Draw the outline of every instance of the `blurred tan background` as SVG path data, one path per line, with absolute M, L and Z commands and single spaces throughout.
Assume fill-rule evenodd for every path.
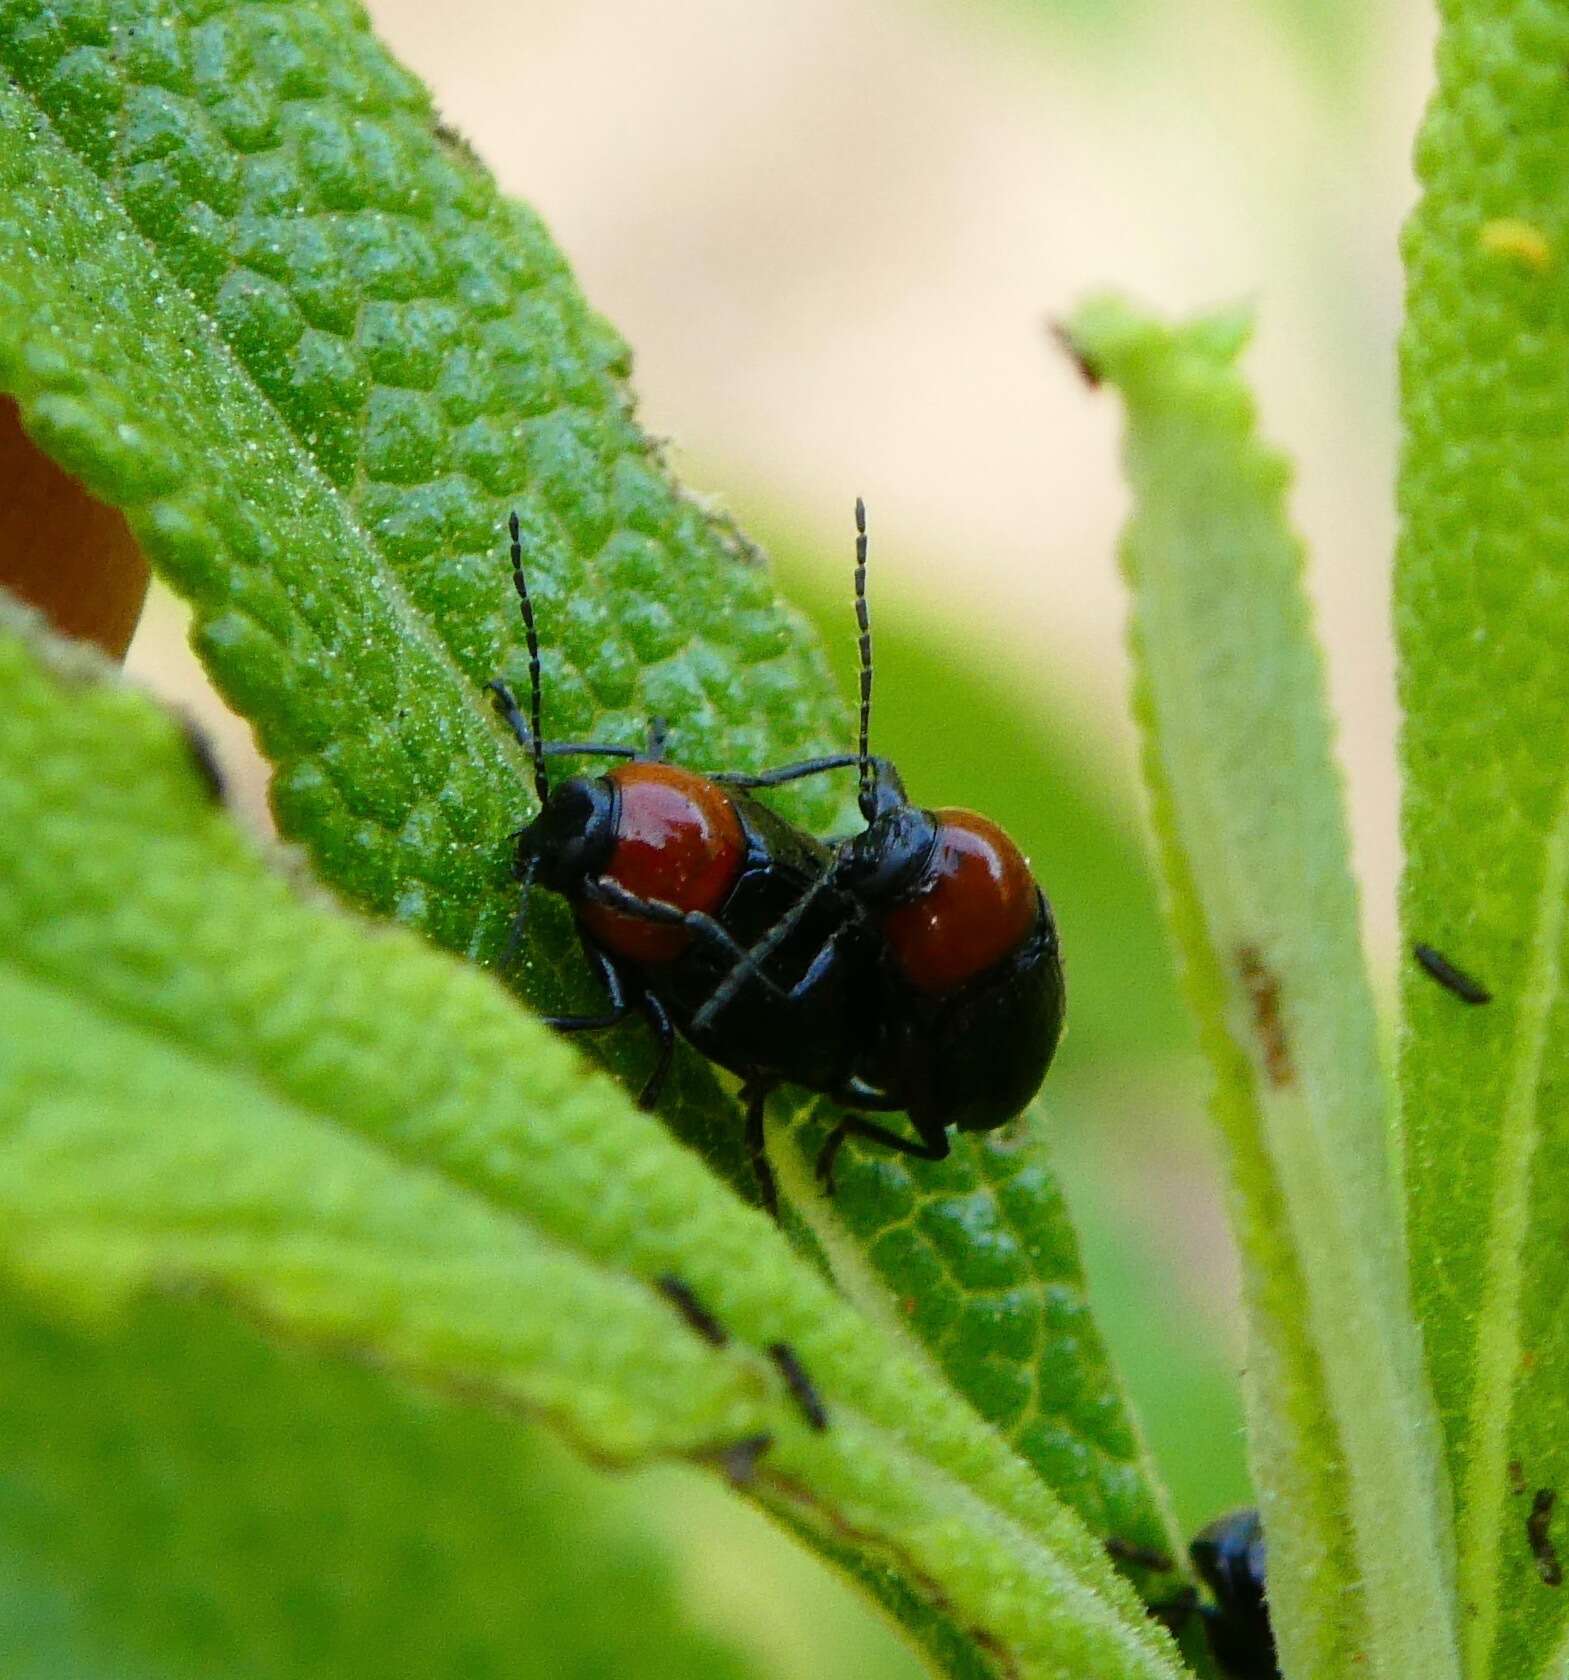
M 1397 230 L 1412 196 L 1409 145 L 1426 92 L 1434 22 L 1421 0 L 789 0 L 519 0 L 370 0 L 373 19 L 511 191 L 538 207 L 593 301 L 633 345 L 644 425 L 672 440 L 678 472 L 777 543 L 785 586 L 831 597 L 848 583 L 850 503 L 860 492 L 871 510 L 875 612 L 949 640 L 952 662 L 985 669 L 1094 769 L 1115 824 L 1139 832 L 1115 544 L 1124 508 L 1113 401 L 1090 393 L 1048 341 L 1044 323 L 1087 290 L 1113 285 L 1174 313 L 1250 296 L 1260 319 L 1249 367 L 1269 434 L 1298 464 L 1296 499 L 1339 720 L 1369 937 L 1382 978 L 1393 965 L 1396 797 L 1388 593 L 1400 282 Z M 1202 1124 L 1198 1072 L 1168 1032 L 1148 1062 L 1052 1076 L 1064 1092 L 1058 1158 L 1084 1231 L 1096 1300 L 1188 1524 L 1245 1493 L 1236 1408 L 1235 1280 Z M 910 1661 L 811 1561 L 770 1540 L 752 1516 L 705 1485 L 675 1476 L 650 1503 L 651 1517 L 683 1535 L 697 1601 L 786 1675 L 904 1674 Z M 224 717 L 187 652 L 177 609 L 156 593 L 129 660 L 132 672 L 214 721 L 245 812 L 265 823 L 264 785 L 243 725 Z M 996 758 L 1008 743 L 966 736 L 958 718 L 955 751 Z M 878 716 L 894 718 L 901 698 L 885 683 Z

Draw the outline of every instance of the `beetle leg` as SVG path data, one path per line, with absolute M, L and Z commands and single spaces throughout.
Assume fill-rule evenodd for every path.
M 750 1081 L 742 1087 L 742 1095 L 747 1104 L 745 1131 L 745 1142 L 756 1176 L 762 1206 L 777 1223 L 780 1218 L 776 1181 L 766 1155 L 764 1120 L 765 1102 L 773 1086 L 761 1081 Z
M 777 786 L 834 770 L 857 767 L 860 761 L 856 753 L 839 753 L 815 758 L 757 773 L 722 771 L 708 773 L 708 779 L 726 786 L 748 789 Z M 874 756 L 870 762 L 879 778 L 889 785 L 897 786 L 901 798 L 903 789 L 892 763 L 887 759 Z
M 608 1029 L 622 1022 L 634 1006 L 627 996 L 627 988 L 621 971 L 614 961 L 604 952 L 592 947 L 585 947 L 589 958 L 597 968 L 606 991 L 609 1007 L 603 1013 L 544 1016 L 545 1024 L 563 1033 L 570 1033 Z
M 496 711 L 503 718 L 520 747 L 526 752 L 532 752 L 532 737 L 530 729 L 508 685 L 501 678 L 493 678 L 484 686 L 491 693 Z M 543 747 L 545 757 L 575 756 L 606 756 L 632 759 L 642 756 L 639 749 L 614 744 L 571 742 L 546 742 Z
M 664 900 L 645 898 L 631 893 L 606 877 L 594 877 L 585 881 L 581 895 L 587 901 L 600 904 L 634 918 L 660 925 L 683 927 L 727 955 L 738 965 L 750 962 L 749 954 L 716 919 L 702 912 L 685 910 Z M 788 993 L 760 973 L 757 980 L 780 1001 L 787 1000 Z
M 531 749 L 531 733 L 515 698 L 506 682 L 499 678 L 493 678 L 485 686 L 492 696 L 496 711 L 502 716 L 520 746 L 526 751 Z
M 640 1109 L 653 1110 L 657 1105 L 671 1067 L 674 1052 L 675 1035 L 668 1013 L 663 1004 L 652 992 L 644 990 L 642 1005 L 658 1046 L 656 1061 L 639 1094 L 637 1101 Z
M 951 1144 L 946 1130 L 939 1126 L 922 1127 L 916 1122 L 921 1134 L 919 1139 L 912 1139 L 874 1122 L 850 1116 L 839 1121 L 830 1133 L 818 1155 L 815 1171 L 827 1194 L 834 1194 L 833 1169 L 838 1152 L 847 1137 L 856 1136 L 902 1154 L 933 1161 L 942 1160 L 950 1154 Z
M 818 878 L 756 945 L 744 951 L 694 1017 L 693 1026 L 700 1031 L 708 1028 L 730 1003 L 748 980 L 754 979 L 781 1001 L 792 1004 L 807 994 L 834 956 L 836 947 L 833 940 L 825 942 L 802 977 L 787 992 L 762 972 L 761 966 L 802 920 L 806 912 L 828 883 L 828 876 Z

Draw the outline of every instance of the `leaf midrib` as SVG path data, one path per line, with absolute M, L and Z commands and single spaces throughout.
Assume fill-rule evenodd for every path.
M 1532 922 L 1495 1161 L 1476 1346 L 1466 1430 L 1473 1447 L 1463 1479 L 1458 1538 L 1462 1597 L 1475 1608 L 1466 1621 L 1467 1673 L 1477 1680 L 1491 1676 L 1497 1632 L 1500 1546 L 1508 1481 L 1506 1463 L 1521 1350 L 1524 1242 L 1529 1230 L 1531 1164 L 1540 1135 L 1538 1096 L 1549 1022 L 1562 988 L 1562 950 L 1569 885 L 1569 782 L 1566 778 L 1544 848 L 1541 883 Z

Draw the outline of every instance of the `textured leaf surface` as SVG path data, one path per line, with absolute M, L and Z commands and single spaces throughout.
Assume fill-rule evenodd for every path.
M 1547 1536 L 1569 1563 L 1563 1508 L 1569 1489 L 1569 1046 L 1565 906 L 1569 890 L 1569 663 L 1569 543 L 1562 442 L 1569 425 L 1569 216 L 1560 187 L 1569 164 L 1569 17 L 1559 5 L 1514 2 L 1443 6 L 1438 91 L 1417 145 L 1423 197 L 1407 231 L 1408 320 L 1402 347 L 1404 451 L 1396 605 L 1403 711 L 1405 877 L 1400 908 L 1406 942 L 1428 942 L 1482 981 L 1494 996 L 1488 1007 L 1468 1007 L 1411 965 L 1404 974 L 1401 1079 L 1413 1282 L 1453 1477 L 1466 1674 L 1515 1678 L 1569 1666 L 1566 1590 L 1545 1582 L 1526 1527 L 1537 1489 L 1560 1491 Z
M 1168 1647 L 1086 1529 L 947 1387 L 835 1296 L 763 1216 L 723 1191 L 695 1158 L 486 979 L 398 933 L 372 933 L 294 897 L 205 800 L 177 730 L 144 700 L 116 688 L 64 688 L 13 635 L 0 641 L 0 873 L 12 886 L 0 905 L 0 1259 L 40 1299 L 100 1312 L 172 1282 L 204 1287 L 293 1339 L 344 1347 L 454 1394 L 536 1412 L 594 1455 L 625 1461 L 676 1455 L 711 1462 L 738 1441 L 767 1432 L 754 1494 L 832 1555 L 849 1554 L 930 1647 L 970 1651 L 969 1674 L 1173 1676 Z M 686 1279 L 734 1337 L 717 1349 L 684 1325 L 654 1284 L 669 1271 Z M 832 1423 L 810 1428 L 766 1351 L 789 1341 L 818 1383 Z
M 213 1302 L 147 1300 L 115 1323 L 63 1323 L 16 1294 L 0 1293 L 0 1568 L 0 1630 L 8 1675 L 27 1680 L 69 1675 L 354 1676 L 638 1675 L 739 1680 L 745 1665 L 681 1620 L 667 1561 L 630 1511 L 633 1492 L 573 1462 L 540 1433 L 473 1408 L 400 1389 L 366 1364 L 273 1346 Z
M 1301 551 L 1285 520 L 1285 463 L 1257 440 L 1251 401 L 1232 364 L 1247 335 L 1244 321 L 1226 316 L 1170 331 L 1112 300 L 1085 306 L 1067 332 L 1086 370 L 1117 385 L 1129 410 L 1126 461 L 1136 500 L 1122 555 L 1133 595 L 1133 641 L 1146 768 L 1180 956 L 1211 1064 L 1246 1272 L 1252 1460 L 1271 1545 L 1271 1604 L 1288 1675 L 1442 1678 L 1456 1673 L 1437 1437 L 1407 1297 L 1383 1083 L 1318 658 L 1301 589 Z
M 306 838 L 327 877 L 359 901 L 478 958 L 496 954 L 511 912 L 507 836 L 525 810 L 523 765 L 481 689 L 496 672 L 524 673 L 502 534 L 508 509 L 520 510 L 547 651 L 548 725 L 554 735 L 639 740 L 651 711 L 671 718 L 675 752 L 696 745 L 735 765 L 818 747 L 836 714 L 814 653 L 731 537 L 678 492 L 630 415 L 624 346 L 586 307 L 544 231 L 435 129 L 427 95 L 380 48 L 350 5 L 52 6 L 9 0 L 0 9 L 0 376 L 37 440 L 106 500 L 125 508 L 153 561 L 194 606 L 197 647 L 226 694 L 255 724 L 279 772 L 273 796 L 285 832 Z M 560 959 L 568 944 L 560 919 L 540 947 Z M 800 796 L 820 821 L 833 797 L 816 789 Z
M 193 603 L 198 650 L 280 768 L 273 795 L 281 823 L 340 892 L 482 962 L 495 958 L 514 907 L 507 837 L 529 809 L 524 768 L 480 691 L 491 674 L 525 672 L 500 535 L 506 509 L 519 508 L 545 641 L 550 733 L 635 739 L 654 710 L 672 719 L 674 752 L 691 762 L 757 764 L 837 743 L 842 722 L 814 645 L 733 536 L 677 490 L 631 417 L 623 347 L 587 309 L 543 231 L 437 128 L 427 98 L 345 5 L 118 4 L 62 10 L 30 0 L 0 0 L 0 376 L 38 442 L 128 516 L 157 568 Z M 844 1251 L 895 1302 L 919 1295 L 938 1271 L 941 1297 L 913 1326 L 949 1379 L 1009 1431 L 1095 1527 L 1153 1546 L 1164 1529 L 1101 1350 L 1084 1318 L 1070 1237 L 1043 1169 L 1005 1160 L 996 1194 L 978 1186 L 993 1172 L 981 1155 L 934 1180 L 904 1248 L 879 1236 L 898 1201 L 855 1210 L 862 1175 L 847 1172 L 845 1227 L 880 1239 L 873 1263 Z M 676 1130 L 749 1192 L 734 1107 L 703 1065 L 687 1057 L 663 1111 Z M 537 1002 L 591 1003 L 567 919 L 541 903 L 522 988 Z M 604 1046 L 618 1069 L 647 1067 L 645 1037 L 631 1029 Z M 837 1222 L 800 1169 L 790 1175 L 810 1222 Z M 822 824 L 839 795 L 821 787 L 798 793 L 796 811 Z M 966 1351 L 959 1339 L 983 1330 L 995 1345 Z

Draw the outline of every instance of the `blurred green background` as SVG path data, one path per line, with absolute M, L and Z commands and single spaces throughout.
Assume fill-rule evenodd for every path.
M 1250 294 L 1261 316 L 1252 362 L 1268 430 L 1300 463 L 1297 501 L 1339 717 L 1370 947 L 1382 977 L 1394 948 L 1394 718 L 1387 611 L 1399 222 L 1411 197 L 1408 145 L 1426 87 L 1434 21 L 1419 0 L 670 0 L 371 1 L 373 19 L 512 191 L 539 207 L 594 301 L 633 344 L 642 414 L 690 486 L 713 494 L 770 553 L 783 587 L 817 622 L 850 691 L 850 503 L 860 492 L 870 508 L 878 677 L 875 737 L 921 800 L 984 808 L 1021 839 L 1057 908 L 1070 965 L 1070 1030 L 1047 1090 L 1060 1168 L 1081 1226 L 1095 1301 L 1187 1530 L 1247 1495 L 1237 1389 L 1236 1277 L 1202 1118 L 1203 1080 L 1178 1008 L 1142 834 L 1114 552 L 1123 505 L 1113 405 L 1089 393 L 1049 343 L 1044 323 L 1085 290 L 1112 282 L 1175 312 Z M 819 1565 L 710 1481 L 674 1469 L 630 1479 L 609 1496 L 673 1542 L 694 1618 L 779 1677 L 896 1676 L 920 1671 L 893 1635 Z M 265 825 L 264 776 L 244 726 L 221 711 L 184 646 L 179 609 L 156 592 L 128 663 L 133 673 L 211 723 L 249 819 Z

